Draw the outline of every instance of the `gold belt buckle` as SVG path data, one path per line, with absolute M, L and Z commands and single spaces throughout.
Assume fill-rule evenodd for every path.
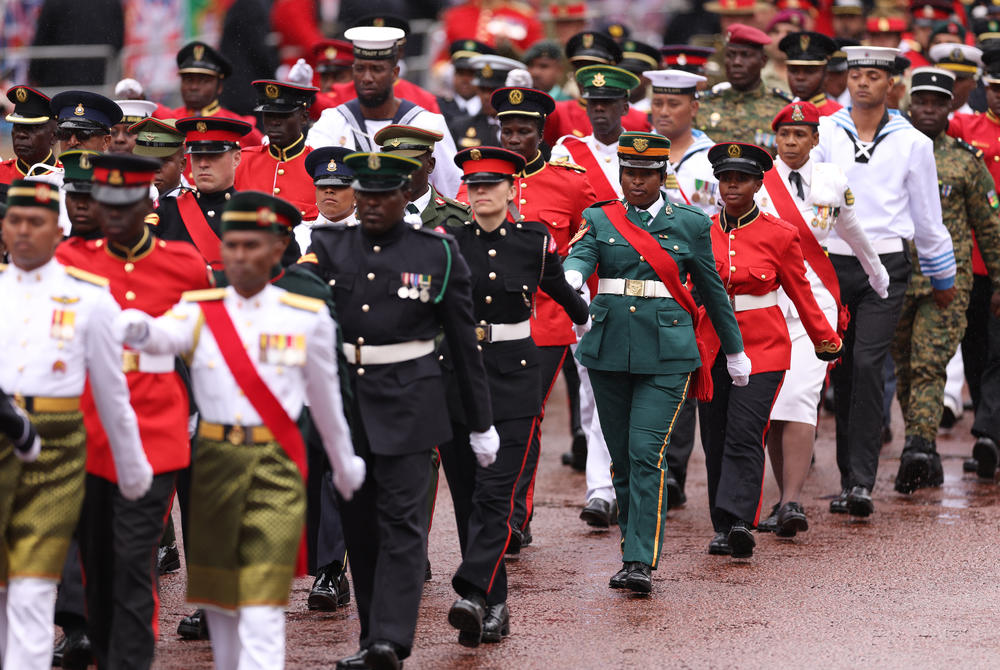
M 361 365 L 362 361 L 362 356 L 361 345 L 355 345 L 355 365 Z
M 233 425 L 230 429 L 227 436 L 227 441 L 234 445 L 242 445 L 245 441 L 246 434 L 244 428 L 238 425 Z
M 475 329 L 476 337 L 477 341 L 481 342 L 487 340 L 489 336 L 489 326 L 477 326 Z
M 16 405 L 22 410 L 26 410 L 26 400 L 24 396 L 18 392 L 13 395 L 13 400 Z
M 137 371 L 139 370 L 139 352 L 128 350 L 123 350 L 123 360 L 122 369 L 123 373 L 127 373 Z
M 636 297 L 644 297 L 645 293 L 645 286 L 643 280 L 625 279 L 625 295 Z

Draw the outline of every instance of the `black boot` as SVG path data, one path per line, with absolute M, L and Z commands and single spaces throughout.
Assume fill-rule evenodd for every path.
M 350 589 L 345 567 L 338 562 L 334 562 L 319 569 L 307 599 L 307 605 L 310 610 L 334 611 L 340 606 L 350 603 Z

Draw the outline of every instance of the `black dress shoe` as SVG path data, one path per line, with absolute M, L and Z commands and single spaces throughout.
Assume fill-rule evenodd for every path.
M 808 523 L 807 518 L 801 505 L 797 502 L 789 502 L 779 508 L 776 518 L 776 522 L 777 526 L 775 532 L 778 537 L 793 537 L 799 532 L 803 532 L 808 530 Z
M 459 641 L 463 646 L 474 647 L 478 646 L 481 640 L 484 619 L 486 612 L 485 599 L 481 594 L 473 593 L 455 601 L 449 611 L 448 618 L 449 624 L 460 631 Z
M 171 543 L 170 545 L 158 547 L 157 556 L 157 568 L 160 575 L 176 572 L 180 569 L 180 561 L 179 552 L 176 543 Z
M 76 670 L 85 670 L 90 665 L 94 663 L 92 648 L 89 638 L 83 629 L 69 631 L 65 636 L 62 650 L 61 667 Z
M 307 600 L 307 605 L 310 610 L 329 611 L 334 611 L 340 606 L 348 604 L 350 600 L 350 590 L 345 568 L 341 567 L 338 562 L 324 567 L 320 569 L 309 593 Z
M 732 558 L 748 558 L 752 556 L 755 545 L 755 541 L 752 533 L 743 521 L 737 521 L 730 530 L 727 537 L 728 544 L 732 551 Z
M 631 563 L 623 563 L 622 568 L 611 577 L 609 581 L 609 588 L 616 589 L 623 589 L 627 588 L 626 579 L 632 567 Z
M 571 445 L 569 465 L 576 471 L 583 472 L 586 470 L 587 453 L 588 448 L 586 434 L 581 430 L 574 433 Z
M 533 541 L 533 537 L 531 533 L 530 526 L 530 520 L 525 526 L 521 532 L 521 545 L 522 547 L 530 545 Z
M 777 517 L 780 506 L 780 503 L 776 503 L 772 508 L 769 514 L 759 522 L 756 530 L 759 532 L 775 532 L 778 527 Z
M 728 533 L 719 531 L 715 533 L 708 546 L 708 553 L 712 555 L 732 555 L 732 550 L 728 542 Z
M 177 633 L 181 638 L 189 640 L 205 640 L 210 639 L 210 633 L 207 620 L 204 614 L 204 610 L 198 609 L 190 615 L 183 618 L 178 625 Z
M 596 497 L 590 499 L 587 504 L 580 513 L 580 519 L 585 521 L 589 526 L 603 528 L 608 528 L 611 523 L 611 504 L 607 501 Z
M 974 458 L 969 457 L 963 461 L 963 472 L 968 473 L 978 473 L 978 461 Z
M 849 489 L 844 488 L 838 496 L 831 501 L 829 507 L 829 512 L 836 514 L 848 514 L 849 512 L 847 504 L 847 498 L 849 493 Z
M 873 513 L 874 507 L 870 491 L 866 488 L 862 486 L 854 486 L 847 495 L 847 503 L 848 513 L 853 516 L 862 517 L 868 517 Z
M 681 507 L 685 504 L 687 499 L 683 489 L 675 478 L 668 476 L 666 479 L 666 484 L 668 509 Z
M 398 657 L 398 653 L 395 646 L 391 642 L 380 641 L 372 644 L 368 649 L 365 659 L 368 668 L 375 670 L 400 670 L 403 664 Z
M 982 479 L 993 481 L 995 477 L 1000 457 L 1000 452 L 996 443 L 991 439 L 987 437 L 979 437 L 976 441 L 973 448 L 973 458 L 976 462 L 976 473 Z
M 428 557 L 426 564 L 425 569 L 424 581 L 427 582 L 432 580 L 433 575 L 430 562 Z
M 518 556 L 521 550 L 523 536 L 520 529 L 511 527 L 511 535 L 507 547 L 505 551 L 505 555 L 510 556 Z
M 368 670 L 369 666 L 366 661 L 367 654 L 367 650 L 362 649 L 352 655 L 339 660 L 336 664 L 336 670 Z
M 638 562 L 634 562 L 631 569 L 626 578 L 626 587 L 635 593 L 648 594 L 652 591 L 651 567 L 644 563 Z
M 487 643 L 497 643 L 510 634 L 510 624 L 509 611 L 505 602 L 499 604 L 490 606 L 483 621 L 481 637 L 481 641 Z

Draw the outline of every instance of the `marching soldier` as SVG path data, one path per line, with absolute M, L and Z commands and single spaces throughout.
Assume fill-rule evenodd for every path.
M 335 350 L 335 325 L 324 301 L 292 293 L 271 284 L 272 269 L 278 264 L 299 214 L 293 205 L 263 193 L 243 192 L 229 200 L 222 217 L 222 253 L 229 287 L 189 292 L 164 315 L 156 319 L 143 312 L 129 309 L 115 323 L 124 343 L 146 355 L 185 355 L 190 362 L 192 384 L 200 415 L 191 494 L 188 551 L 188 601 L 212 607 L 206 609 L 216 667 L 284 667 L 284 610 L 293 576 L 304 571 L 304 556 L 299 547 L 305 516 L 306 449 L 296 422 L 307 400 L 334 472 L 334 484 L 347 499 L 364 480 L 364 463 L 353 454 L 342 405 Z
M 651 570 L 657 567 L 662 551 L 666 511 L 664 452 L 669 450 L 672 425 L 689 389 L 690 373 L 702 364 L 695 336 L 696 308 L 689 291 L 681 285 L 681 277 L 690 274 L 722 338 L 726 353 L 745 362 L 742 342 L 729 302 L 714 267 L 708 219 L 698 208 L 667 203 L 660 189 L 667 167 L 670 141 L 657 134 L 628 132 L 621 135 L 618 156 L 625 199 L 601 202 L 585 211 L 583 234 L 575 243 L 565 265 L 567 281 L 577 289 L 596 270 L 600 281 L 590 308 L 592 327 L 581 339 L 576 356 L 588 368 L 602 428 L 610 453 L 622 535 L 623 566 L 610 580 L 609 587 L 648 594 L 652 588 Z
M 913 72 L 909 113 L 914 127 L 932 139 L 939 182 L 943 220 L 951 236 L 957 266 L 953 301 L 943 305 L 935 300 L 929 280 L 916 267 L 910 279 L 891 351 L 896 364 L 897 392 L 905 423 L 906 437 L 894 488 L 903 494 L 925 486 L 938 486 L 944 482 L 940 459 L 936 449 L 936 436 L 942 412 L 946 367 L 966 330 L 966 311 L 972 286 L 972 237 L 974 233 L 994 286 L 1000 279 L 1000 225 L 997 218 L 998 203 L 991 178 L 982 161 L 983 152 L 946 134 L 951 106 L 954 77 L 949 71 L 936 68 L 918 68 Z M 992 481 L 999 454 L 986 443 L 977 444 L 973 455 L 983 475 Z
M 312 46 L 313 66 L 318 76 L 320 92 L 329 94 L 334 84 L 348 83 L 352 80 L 351 69 L 353 62 L 353 53 L 351 43 L 343 40 L 325 39 Z
M 785 93 L 777 89 L 767 89 L 761 78 L 761 71 L 768 60 L 763 47 L 771 42 L 771 38 L 758 29 L 742 24 L 733 24 L 727 29 L 724 61 L 728 86 L 702 96 L 697 125 L 699 129 L 708 133 L 717 141 L 731 141 L 757 144 L 773 152 L 776 138 L 770 132 L 770 121 L 790 100 Z
M 354 170 L 360 225 L 315 228 L 310 252 L 301 260 L 332 285 L 343 329 L 344 344 L 354 395 L 352 410 L 355 447 L 368 463 L 368 479 L 353 500 L 340 505 L 361 625 L 359 652 L 338 662 L 338 669 L 398 668 L 411 651 L 426 567 L 428 464 L 431 450 L 452 436 L 435 340 L 443 327 L 456 374 L 473 449 L 488 458 L 499 450 L 499 439 L 493 426 L 489 390 L 475 336 L 469 270 L 454 241 L 426 227 L 415 228 L 403 222 L 407 177 L 421 165 L 418 161 L 390 154 L 360 153 L 347 156 L 346 163 Z
M 100 417 L 109 439 L 119 490 L 127 500 L 140 500 L 150 488 L 152 471 L 143 451 L 121 364 L 121 349 L 113 337 L 112 324 L 119 311 L 102 277 L 58 263 L 52 255 L 62 235 L 58 225 L 58 192 L 47 183 L 15 180 L 8 191 L 8 209 L 2 224 L 2 237 L 13 264 L 0 272 L 0 300 L 6 317 L 0 324 L 0 341 L 5 352 L 18 353 L 0 368 L 0 385 L 27 411 L 41 438 L 40 450 L 15 451 L 10 440 L 0 439 L 0 529 L 5 547 L 0 557 L 0 583 L 5 590 L 5 606 L 0 608 L 0 630 L 6 631 L 4 667 L 39 670 L 51 667 L 56 586 L 79 515 L 84 495 L 86 435 L 79 403 L 88 377 Z
M 56 125 L 53 119 L 49 98 L 31 87 L 20 85 L 7 90 L 7 97 L 14 105 L 13 111 L 5 117 L 11 125 L 11 142 L 15 157 L 0 163 L 0 184 L 9 184 L 15 179 L 22 179 L 27 175 L 33 165 L 40 163 L 55 167 L 57 163 L 53 149 L 55 142 Z
M 316 219 L 315 191 L 314 186 L 304 170 L 304 162 L 311 148 L 306 145 L 303 130 L 308 123 L 308 111 L 319 89 L 271 80 L 258 80 L 253 82 L 257 95 L 257 105 L 254 110 L 261 114 L 261 124 L 269 140 L 267 146 L 251 147 L 242 152 L 240 164 L 236 170 L 234 186 L 238 191 L 249 190 L 271 193 L 297 206 L 303 219 Z
M 445 97 L 438 97 L 438 106 L 449 125 L 462 116 L 474 116 L 481 110 L 482 104 L 474 82 L 478 69 L 472 65 L 472 59 L 481 55 L 496 53 L 494 49 L 482 42 L 463 38 L 452 43 L 449 48 L 451 65 L 453 70 L 451 87 L 453 95 Z
M 823 88 L 826 75 L 827 64 L 830 58 L 837 50 L 837 44 L 828 36 L 815 32 L 791 32 L 781 40 L 778 47 L 786 56 L 787 76 L 789 89 L 795 99 L 807 101 L 813 104 L 822 116 L 828 116 L 842 108 L 840 104 L 827 96 Z
M 497 89 L 505 86 L 508 74 L 515 69 L 525 70 L 527 66 L 519 61 L 492 54 L 485 54 L 471 58 L 471 63 L 478 68 L 474 83 L 481 100 L 481 107 L 475 114 L 462 116 L 449 122 L 449 127 L 455 140 L 456 146 L 462 148 L 470 148 L 480 146 L 500 146 L 500 131 L 497 111 L 490 103 L 492 93 Z
M 161 164 L 154 177 L 153 183 L 158 193 L 158 199 L 175 198 L 191 190 L 190 186 L 183 174 L 187 159 L 185 151 L 185 135 L 176 129 L 176 121 L 172 119 L 165 120 L 150 118 L 131 126 L 130 131 L 136 134 L 136 142 L 132 154 L 158 159 Z
M 317 218 L 312 221 L 304 221 L 292 231 L 301 255 L 305 255 L 311 242 L 311 233 L 313 229 L 331 225 L 353 226 L 358 224 L 355 212 L 355 195 L 351 186 L 353 179 L 353 171 L 344 162 L 344 158 L 354 151 L 341 147 L 325 147 L 311 151 L 306 157 L 303 167 L 314 183 Z
M 187 154 L 192 157 L 193 181 L 197 190 L 161 201 L 154 214 L 157 218 L 155 233 L 160 239 L 185 241 L 194 244 L 208 265 L 214 270 L 221 269 L 220 245 L 221 215 L 226 204 L 236 192 L 234 185 L 236 171 L 241 159 L 240 139 L 250 131 L 250 125 L 242 121 L 232 119 L 191 117 L 176 121 L 177 130 L 184 133 Z
M 964 44 L 944 43 L 938 43 L 929 48 L 928 55 L 935 66 L 949 71 L 955 76 L 952 104 L 952 113 L 972 114 L 974 110 L 970 106 L 969 102 L 971 93 L 977 89 L 981 69 L 983 65 L 982 58 L 983 51 L 976 47 Z
M 88 435 L 86 492 L 79 536 L 86 584 L 89 635 L 99 666 L 115 667 L 125 660 L 145 668 L 153 661 L 158 608 L 155 603 L 156 581 L 149 568 L 155 559 L 175 487 L 177 471 L 189 465 L 187 390 L 175 370 L 174 357 L 142 354 L 126 349 L 122 353 L 122 368 L 129 385 L 131 402 L 138 420 L 140 436 L 154 475 L 150 491 L 138 501 L 122 501 L 115 489 L 116 480 L 107 437 L 96 412 L 92 392 L 84 392 L 81 404 Z M 109 154 L 91 156 L 95 219 L 103 222 L 104 239 L 71 238 L 57 249 L 57 260 L 107 278 L 112 295 L 121 308 L 139 309 L 155 317 L 164 313 L 180 299 L 182 292 L 210 287 L 203 260 L 189 245 L 155 239 L 144 221 L 152 206 L 148 191 L 158 164 L 151 158 Z
M 514 506 L 510 504 L 531 448 L 537 452 L 544 387 L 540 375 L 538 348 L 532 338 L 529 317 L 534 296 L 541 287 L 578 324 L 588 320 L 586 302 L 565 282 L 555 240 L 542 223 L 512 217 L 508 206 L 516 196 L 516 175 L 524 170 L 525 161 L 522 155 L 498 147 L 461 151 L 456 157 L 473 204 L 473 218 L 450 228 L 471 271 L 473 287 L 473 312 L 478 324 L 476 334 L 482 348 L 500 446 L 495 462 L 481 457 L 477 468 L 468 432 L 463 426 L 441 450 L 454 502 L 463 560 L 451 582 L 459 597 L 449 610 L 449 623 L 459 630 L 459 644 L 475 647 L 481 642 L 499 642 L 510 630 L 504 553 L 513 533 Z
M 137 100 L 128 99 L 113 101 L 122 109 L 122 119 L 111 127 L 111 138 L 108 151 L 112 153 L 131 153 L 136 145 L 137 134 L 131 127 L 152 116 L 158 107 L 155 103 L 144 100 Z
M 57 122 L 56 138 L 60 143 L 60 151 L 78 149 L 102 152 L 108 150 L 110 143 L 110 128 L 121 121 L 122 111 L 118 105 L 108 98 L 88 91 L 74 91 L 63 91 L 50 100 L 51 113 Z
M 93 184 L 93 159 L 101 154 L 92 151 L 80 150 L 72 150 L 61 153 L 58 159 L 63 168 L 62 189 L 66 211 L 71 227 L 68 237 L 79 241 L 100 239 L 104 235 L 92 196 Z

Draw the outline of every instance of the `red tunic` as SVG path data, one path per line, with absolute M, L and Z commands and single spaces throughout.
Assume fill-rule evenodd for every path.
M 950 121 L 947 132 L 950 136 L 959 138 L 983 152 L 983 160 L 994 180 L 995 190 L 1000 184 L 1000 119 L 989 110 L 984 114 L 980 113 L 970 114 L 954 114 Z M 988 272 L 980 252 L 973 231 L 973 272 L 977 275 L 988 276 Z
M 139 309 L 155 317 L 163 314 L 179 301 L 183 292 L 211 287 L 206 267 L 199 253 L 190 244 L 158 240 L 150 235 L 139 247 L 140 251 L 129 260 L 109 253 L 105 239 L 87 241 L 72 237 L 57 248 L 56 257 L 61 263 L 81 268 L 109 279 L 111 293 L 121 307 Z M 144 449 L 155 475 L 188 467 L 190 460 L 188 429 L 188 394 L 177 372 L 156 373 L 125 371 Z M 81 399 L 87 436 L 87 472 L 113 482 L 117 481 L 112 454 L 88 384 Z
M 841 104 L 829 97 L 824 93 L 820 93 L 810 99 L 810 102 L 814 104 L 819 112 L 820 116 L 829 116 L 833 114 L 844 107 Z
M 586 112 L 586 103 L 582 100 L 567 100 L 556 102 L 555 110 L 546 120 L 544 131 L 544 140 L 553 147 L 560 137 L 567 135 L 573 135 L 577 137 L 584 137 L 592 134 L 593 130 Z M 627 131 L 634 131 L 647 132 L 651 131 L 651 126 L 647 115 L 636 108 L 630 107 L 628 112 L 622 119 L 622 127 Z
M 315 187 L 312 179 L 305 169 L 305 158 L 312 149 L 304 144 L 304 137 L 300 137 L 293 145 L 283 151 L 272 145 L 246 148 L 242 152 L 241 161 L 236 171 L 234 185 L 237 191 L 254 190 L 271 194 L 289 201 L 301 211 L 304 220 L 314 220 L 319 214 L 316 206 Z
M 0 184 L 9 184 L 16 179 L 23 179 L 27 171 L 32 166 L 21 163 L 17 157 L 1 162 L 0 163 Z M 50 152 L 43 162 L 54 167 L 61 167 L 61 163 L 55 160 L 53 154 Z
M 544 162 L 540 156 L 527 165 L 526 176 L 517 179 L 517 190 L 514 203 L 526 220 L 545 223 L 557 246 L 557 252 L 563 259 L 569 254 L 569 242 L 577 232 L 582 221 L 582 211 L 597 201 L 584 172 L 574 167 Z M 535 296 L 535 304 L 531 319 L 531 335 L 537 346 L 564 346 L 576 343 L 576 337 L 572 328 L 572 322 L 562 307 L 540 289 Z M 463 183 L 456 197 L 460 201 L 468 203 L 467 186 Z
M 808 280 L 797 231 L 793 225 L 766 213 L 760 213 L 754 220 L 726 233 L 719 223 L 719 213 L 712 217 L 711 235 L 717 270 L 731 298 L 736 295 L 764 295 L 783 288 L 797 309 L 803 324 L 814 344 L 818 345 L 824 341 L 839 343 L 840 339 L 817 304 Z M 745 351 L 751 362 L 753 373 L 787 370 L 790 366 L 791 344 L 784 315 L 780 307 L 776 304 L 769 307 L 735 312 L 743 339 Z
M 246 135 L 241 138 L 240 143 L 243 148 L 262 145 L 263 135 L 257 128 L 257 119 L 253 116 L 243 116 L 222 107 L 216 101 L 202 110 L 191 110 L 183 106 L 175 109 L 170 113 L 173 115 L 157 118 L 173 118 L 177 119 L 195 116 L 203 116 L 208 117 L 212 116 L 240 120 L 251 124 L 252 130 Z
M 408 100 L 433 113 L 441 113 L 435 96 L 419 86 L 405 79 L 397 79 L 394 83 L 394 94 L 396 98 Z M 353 81 L 333 84 L 331 92 L 317 95 L 316 101 L 310 111 L 313 118 L 317 118 L 324 109 L 342 104 L 356 98 L 357 94 Z
M 512 0 L 501 3 L 490 3 L 496 6 L 483 9 L 481 0 L 469 0 L 445 11 L 441 18 L 444 27 L 445 37 L 442 49 L 437 56 L 436 62 L 446 61 L 449 57 L 448 45 L 458 40 L 472 39 L 496 47 L 499 41 L 511 42 L 519 51 L 523 51 L 544 37 L 542 25 L 537 16 L 537 11 L 529 4 Z

